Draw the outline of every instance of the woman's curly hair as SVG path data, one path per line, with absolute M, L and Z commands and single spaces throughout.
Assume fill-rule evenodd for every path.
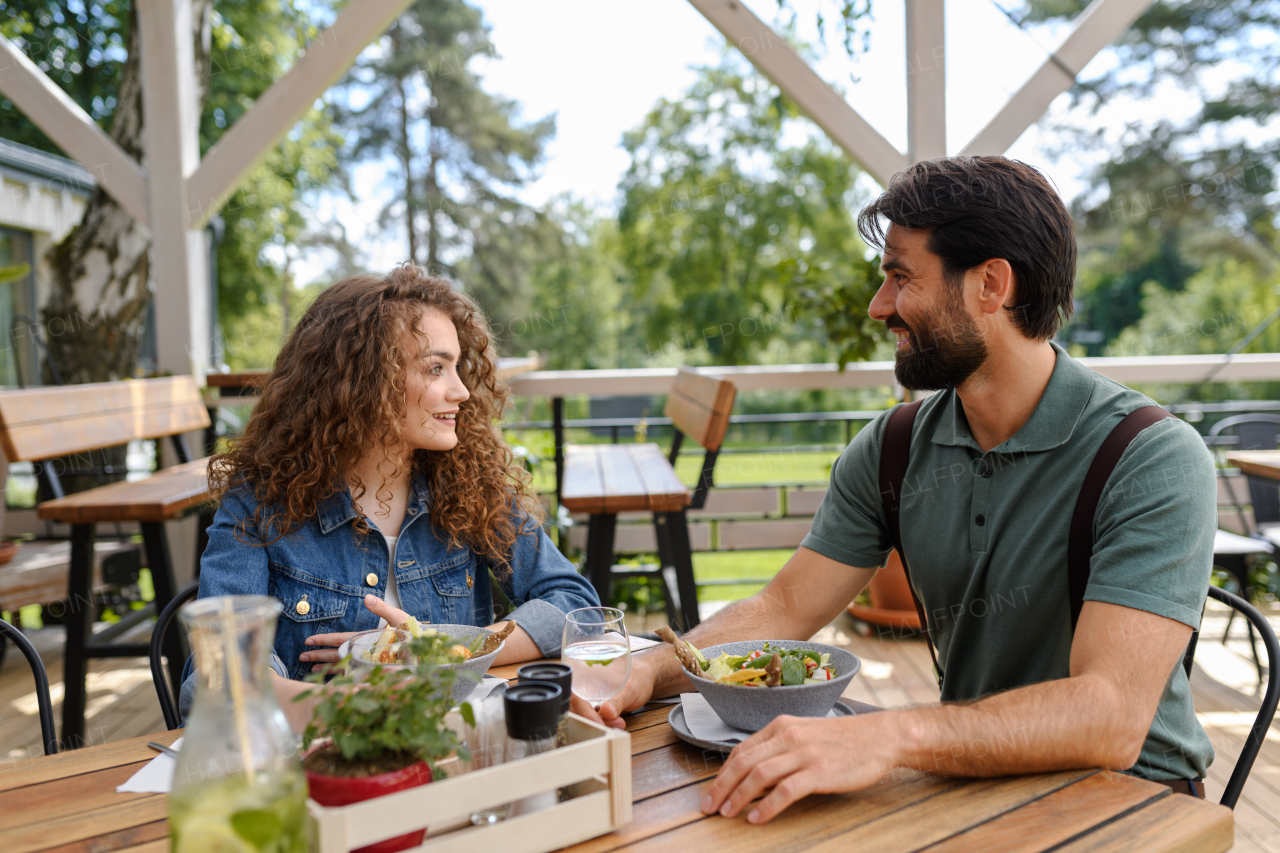
M 237 536 L 252 527 L 275 535 L 253 537 L 271 543 L 300 528 L 326 498 L 347 487 L 359 499 L 367 489 L 354 470 L 368 448 L 384 448 L 381 468 L 391 479 L 403 474 L 403 462 L 391 453 L 400 443 L 402 422 L 406 415 L 405 367 L 419 354 L 417 344 L 406 352 L 405 341 L 416 339 L 423 310 L 434 309 L 452 319 L 462 351 L 457 370 L 471 397 L 460 404 L 456 421 L 457 447 L 448 451 L 415 450 L 412 465 L 429 482 L 431 523 L 456 547 L 466 546 L 500 566 L 507 565 L 517 536 L 529 532 L 513 520 L 513 509 L 537 519 L 541 511 L 531 492 L 528 474 L 518 464 L 496 425 L 510 393 L 496 378 L 492 338 L 481 310 L 447 281 L 408 263 L 381 278 L 370 275 L 350 277 L 323 291 L 297 323 L 261 389 L 261 398 L 241 437 L 210 462 L 210 482 L 216 498 L 241 485 L 251 487 L 258 504 L 253 518 L 242 520 Z M 355 528 L 363 535 L 372 531 L 358 507 Z M 374 496 L 383 506 L 392 496 L 384 485 Z

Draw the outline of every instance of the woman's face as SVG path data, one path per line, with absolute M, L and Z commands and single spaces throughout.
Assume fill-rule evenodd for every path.
M 457 446 L 456 419 L 460 404 L 469 398 L 469 393 L 458 373 L 460 346 L 456 329 L 450 318 L 441 311 L 429 308 L 422 311 L 417 327 L 418 335 L 408 334 L 408 352 L 418 352 L 417 356 L 410 359 L 405 378 L 406 400 L 406 414 L 401 433 L 411 449 L 446 451 Z

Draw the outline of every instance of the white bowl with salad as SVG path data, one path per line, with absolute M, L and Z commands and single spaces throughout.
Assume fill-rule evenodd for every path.
M 859 669 L 862 661 L 855 655 L 840 648 L 810 642 L 786 640 L 759 640 L 728 643 L 697 650 L 683 640 L 678 640 L 688 651 L 680 655 L 693 684 L 725 723 L 745 731 L 757 731 L 779 716 L 826 717 Z

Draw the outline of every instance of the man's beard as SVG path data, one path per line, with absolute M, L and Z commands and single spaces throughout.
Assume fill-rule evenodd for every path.
M 896 314 L 885 321 L 889 330 L 906 330 L 910 335 L 906 351 L 898 350 L 895 360 L 895 376 L 902 387 L 916 391 L 932 391 L 954 388 L 966 381 L 987 359 L 987 349 L 975 323 L 955 300 L 948 299 L 941 309 L 936 309 L 912 327 Z

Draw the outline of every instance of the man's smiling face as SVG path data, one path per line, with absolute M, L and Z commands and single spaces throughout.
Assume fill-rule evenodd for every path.
M 929 230 L 904 228 L 894 224 L 887 231 L 881 267 L 886 277 L 870 306 L 870 316 L 883 322 L 897 337 L 895 375 L 903 387 L 914 390 L 938 390 L 959 386 L 986 362 L 987 352 L 981 331 L 965 307 L 963 276 L 958 280 L 947 280 L 940 257 L 927 249 Z

